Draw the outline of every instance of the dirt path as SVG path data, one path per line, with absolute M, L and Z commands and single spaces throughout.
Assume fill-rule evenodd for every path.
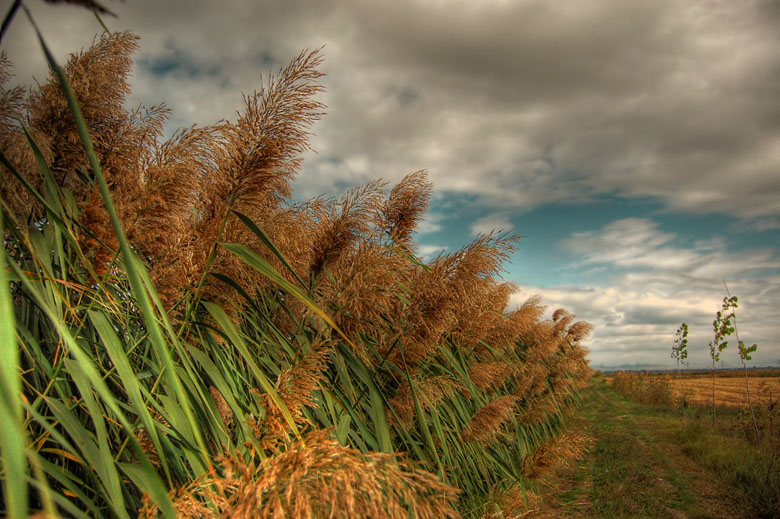
M 593 437 L 594 443 L 587 458 L 566 469 L 559 470 L 543 490 L 544 507 L 530 516 L 536 518 L 601 518 L 736 519 L 753 517 L 729 499 L 729 490 L 716 481 L 709 472 L 699 466 L 684 454 L 675 441 L 676 432 L 681 426 L 679 412 L 672 409 L 647 407 L 624 398 L 602 382 L 596 383 L 585 392 L 582 410 L 574 425 L 575 430 Z

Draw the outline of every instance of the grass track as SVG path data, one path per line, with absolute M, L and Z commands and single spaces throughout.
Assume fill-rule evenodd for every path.
M 672 408 L 652 407 L 636 403 L 617 393 L 601 379 L 595 379 L 593 385 L 584 393 L 583 408 L 573 427 L 595 439 L 586 459 L 569 468 L 558 471 L 543 493 L 544 507 L 532 515 L 536 519 L 553 517 L 570 518 L 747 518 L 756 516 L 736 503 L 730 497 L 733 492 L 708 471 L 684 454 L 677 439 L 684 424 L 678 410 Z

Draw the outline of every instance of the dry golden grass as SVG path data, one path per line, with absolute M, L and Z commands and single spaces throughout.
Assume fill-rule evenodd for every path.
M 379 519 L 400 519 L 409 517 L 409 508 L 420 519 L 444 519 L 461 517 L 454 507 L 459 490 L 439 481 L 437 476 L 423 470 L 398 455 L 385 453 L 363 453 L 341 445 L 331 438 L 329 430 L 317 430 L 287 446 L 287 450 L 276 456 L 259 462 L 253 459 L 248 462 L 238 456 L 224 456 L 221 470 L 212 469 L 206 476 L 170 493 L 179 519 L 196 519 L 217 517 L 248 518 L 258 517 L 300 519 L 369 517 Z M 155 519 L 161 515 L 155 503 L 147 495 L 139 515 L 140 519 Z
M 501 386 L 510 377 L 517 374 L 519 368 L 517 365 L 505 362 L 476 362 L 471 367 L 469 371 L 469 376 L 475 386 L 484 391 L 491 393 L 495 392 L 496 386 Z
M 441 401 L 451 396 L 456 392 L 467 392 L 466 388 L 449 376 L 431 376 L 415 381 L 418 400 L 422 409 L 427 410 L 433 408 Z M 405 381 L 398 389 L 395 395 L 389 402 L 401 423 L 409 427 L 415 422 L 415 411 L 414 400 L 409 383 Z M 395 423 L 396 419 L 392 414 L 388 413 L 388 419 L 389 423 Z
M 513 417 L 515 412 L 515 405 L 518 399 L 512 395 L 506 395 L 493 400 L 479 410 L 472 418 L 467 427 L 463 429 L 462 436 L 465 441 L 475 441 L 486 446 L 491 444 L 497 437 L 501 427 Z
M 507 518 L 518 519 L 522 519 L 529 516 L 538 509 L 542 502 L 541 497 L 537 494 L 526 489 L 522 486 L 517 484 L 503 490 L 497 490 L 490 496 L 482 519 L 503 519 Z
M 715 383 L 715 393 L 716 405 L 736 407 L 748 407 L 748 401 L 744 375 L 732 375 L 728 376 L 717 376 Z M 674 395 L 675 401 L 679 402 L 681 390 L 684 389 L 687 402 L 693 405 L 712 405 L 712 379 L 707 377 L 698 377 L 696 378 L 686 378 L 681 381 L 676 379 L 671 381 L 671 387 Z M 780 400 L 780 377 L 748 377 L 751 396 L 753 403 L 766 405 Z
M 550 469 L 557 466 L 566 465 L 583 458 L 593 439 L 581 434 L 571 433 L 566 433 L 543 444 L 533 453 L 527 456 L 523 463 L 523 473 L 531 479 L 543 479 L 551 473 Z

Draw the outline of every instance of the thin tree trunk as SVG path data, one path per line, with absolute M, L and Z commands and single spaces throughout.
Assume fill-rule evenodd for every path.
M 756 436 L 757 445 L 760 441 L 759 432 L 755 415 L 752 404 L 752 401 L 749 387 L 748 376 L 745 362 L 745 358 L 743 355 L 743 345 L 739 338 L 737 324 L 736 312 L 733 312 L 734 327 L 734 331 L 737 342 L 741 360 L 743 365 L 743 369 L 745 376 L 746 388 L 749 406 Z M 724 278 L 723 282 L 727 293 L 729 296 L 731 296 Z
M 681 399 L 681 403 L 682 413 L 684 417 L 685 415 L 685 395 L 684 388 L 682 382 L 681 372 L 680 369 L 680 363 L 678 359 L 677 363 L 678 381 L 680 385 Z
M 715 361 L 713 356 L 712 363 L 712 420 L 714 425 L 715 419 L 715 379 L 716 375 L 715 370 Z
M 756 419 L 755 414 L 753 408 L 750 390 L 749 386 L 749 382 L 747 370 L 746 365 L 743 358 L 742 362 L 745 378 L 747 394 L 750 410 L 756 436 L 757 445 L 760 441 L 760 437 Z

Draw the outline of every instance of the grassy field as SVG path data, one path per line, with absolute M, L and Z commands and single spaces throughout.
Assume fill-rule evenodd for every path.
M 717 519 L 768 517 L 780 517 L 780 500 L 776 485 L 779 480 L 774 474 L 778 466 L 777 459 L 770 458 L 734 428 L 739 419 L 737 413 L 721 416 L 716 426 L 712 425 L 705 409 L 698 413 L 693 410 L 684 419 L 677 407 L 641 404 L 619 393 L 601 377 L 584 392 L 581 414 L 576 421 L 575 430 L 592 438 L 593 446 L 584 460 L 556 472 L 543 493 L 543 504 L 530 516 L 536 518 L 684 518 Z
M 672 377 L 670 382 L 674 397 L 678 401 L 683 391 L 689 405 L 712 405 L 712 379 L 707 377 L 697 377 L 678 380 Z M 734 375 L 727 376 L 717 376 L 715 383 L 715 395 L 716 405 L 739 407 L 748 407 L 748 401 L 747 390 L 744 376 Z M 780 401 L 780 376 L 770 377 L 756 377 L 748 376 L 748 382 L 753 403 L 767 405 Z

